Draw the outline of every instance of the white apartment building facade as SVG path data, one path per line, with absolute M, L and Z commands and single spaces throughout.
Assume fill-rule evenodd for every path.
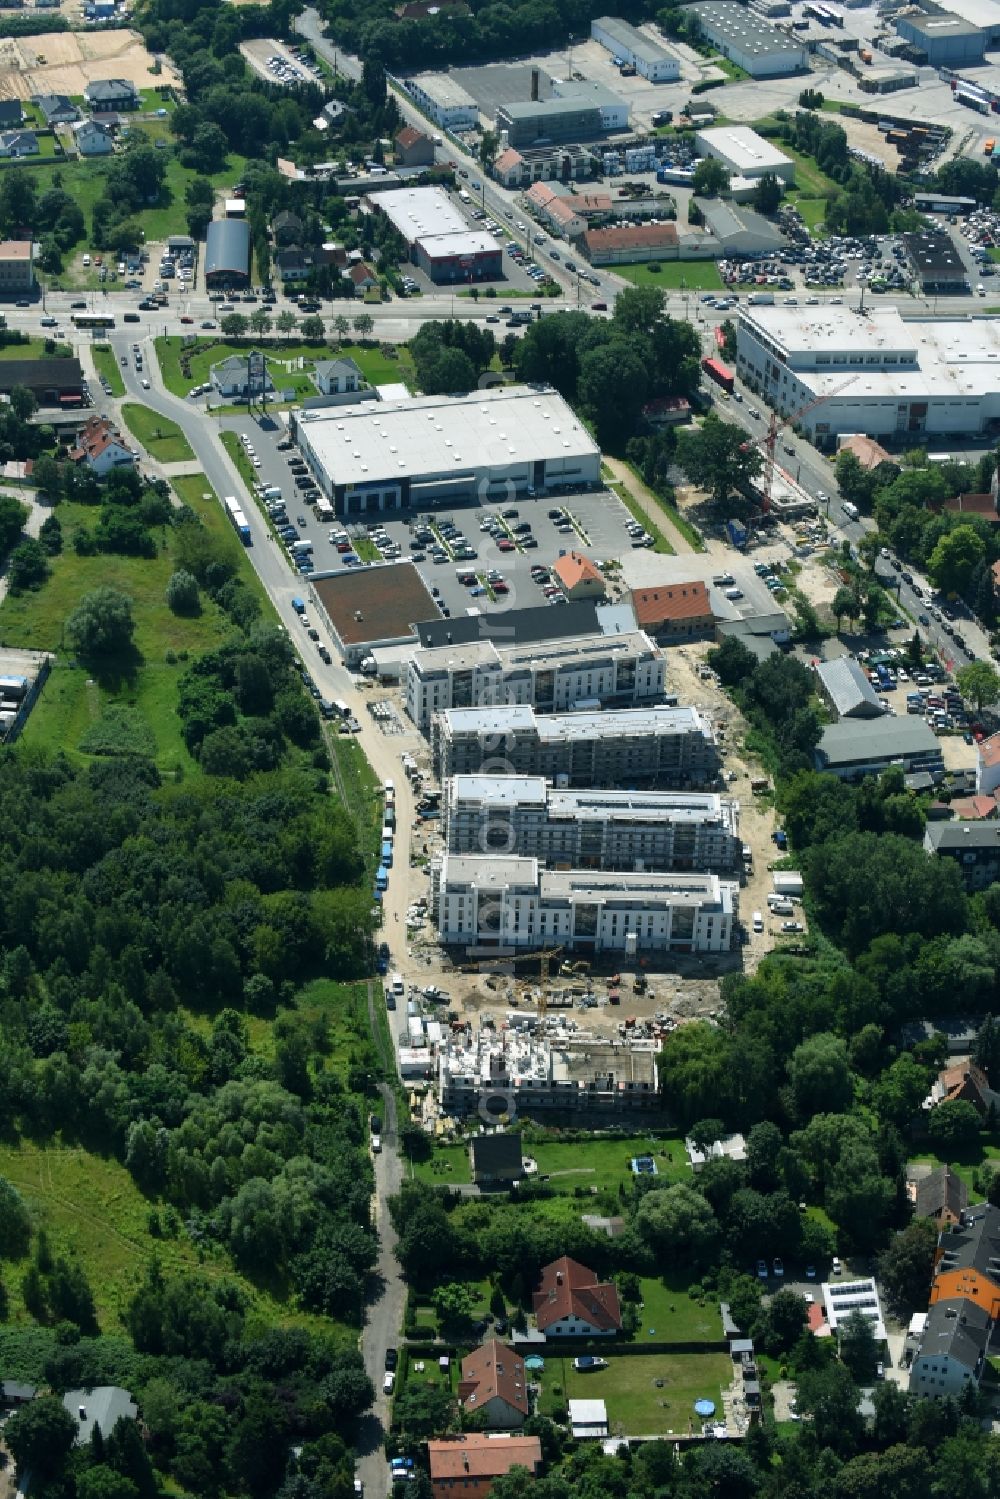
M 658 706 L 641 708 L 545 715 L 528 706 L 452 709 L 434 714 L 431 725 L 431 751 L 436 774 L 442 783 L 458 774 L 488 774 L 541 776 L 563 786 L 612 787 L 641 782 L 672 788 L 710 788 L 717 783 L 721 761 L 711 722 L 695 708 Z
M 418 650 L 408 664 L 406 679 L 406 709 L 413 722 L 426 734 L 435 714 L 454 708 L 524 705 L 543 713 L 558 713 L 586 705 L 632 707 L 659 702 L 664 694 L 665 662 L 659 649 L 642 630 L 617 635 L 574 637 L 563 641 L 499 648 L 490 640 Z
M 716 793 L 553 789 L 543 777 L 510 775 L 458 775 L 446 782 L 444 800 L 444 831 L 446 848 L 453 854 L 516 856 L 537 859 L 542 866 L 605 870 L 676 870 L 728 872 L 740 870 L 742 853 L 737 802 Z
M 496 950 L 558 946 L 585 953 L 619 952 L 628 958 L 643 952 L 707 953 L 730 951 L 737 917 L 738 885 L 713 874 L 543 870 L 536 858 L 445 855 L 432 867 L 431 900 L 442 944 Z

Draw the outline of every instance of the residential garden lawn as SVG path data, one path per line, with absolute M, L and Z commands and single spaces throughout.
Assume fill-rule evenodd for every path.
M 659 1278 L 641 1278 L 642 1302 L 639 1325 L 634 1341 L 642 1342 L 655 1336 L 656 1341 L 700 1343 L 720 1339 L 722 1335 L 721 1313 L 717 1299 L 706 1295 L 703 1305 L 688 1293 L 688 1280 L 684 1273 L 673 1273 Z
M 1000 1165 L 1000 1141 L 995 1137 L 985 1136 L 977 1144 L 960 1156 L 945 1157 L 926 1150 L 908 1158 L 919 1163 L 928 1163 L 935 1167 L 947 1164 L 969 1186 L 970 1192 L 974 1191 L 974 1179 L 977 1169 L 988 1161 Z
M 146 407 L 135 403 L 124 403 L 121 409 L 122 418 L 131 433 L 143 446 L 153 458 L 162 463 L 170 463 L 194 459 L 194 453 L 187 439 L 177 424 Z
M 723 282 L 715 262 L 671 261 L 617 265 L 605 268 L 635 285 L 651 285 L 660 286 L 667 290 L 691 290 L 696 291 L 723 290 Z
M 400 348 L 397 358 L 388 357 L 379 347 L 369 348 L 348 344 L 341 345 L 333 338 L 327 345 L 286 342 L 273 332 L 266 339 L 257 340 L 249 332 L 246 341 L 236 345 L 221 338 L 201 337 L 186 349 L 190 362 L 190 378 L 182 372 L 180 362 L 184 340 L 177 336 L 155 339 L 155 347 L 164 384 L 175 395 L 186 397 L 192 386 L 209 381 L 211 367 L 233 355 L 245 355 L 250 346 L 264 347 L 271 368 L 270 373 L 278 389 L 293 385 L 304 394 L 316 394 L 316 389 L 308 373 L 317 361 L 337 357 L 353 358 L 369 383 L 403 382 L 413 388 L 415 384 L 414 366 L 408 350 Z M 300 358 L 306 362 L 306 369 L 284 371 L 283 363 L 293 363 Z M 328 317 L 327 326 L 329 332 L 331 321 Z
M 167 1276 L 196 1273 L 233 1282 L 248 1300 L 247 1317 L 268 1323 L 293 1324 L 349 1342 L 358 1335 L 324 1317 L 299 1312 L 282 1286 L 267 1290 L 252 1285 L 235 1270 L 228 1255 L 209 1241 L 201 1254 L 180 1228 L 172 1229 L 173 1210 L 160 1207 L 161 1235 L 150 1232 L 150 1214 L 156 1204 L 144 1197 L 123 1165 L 77 1147 L 56 1143 L 40 1148 L 26 1141 L 16 1145 L 0 1142 L 0 1173 L 23 1193 L 37 1227 L 45 1227 L 54 1253 L 71 1253 L 81 1264 L 94 1295 L 98 1319 L 104 1332 L 119 1332 L 128 1303 L 145 1278 L 148 1266 L 155 1257 Z M 32 1323 L 22 1304 L 20 1282 L 29 1261 L 9 1266 L 5 1277 L 11 1301 L 11 1323 Z
M 681 1434 L 700 1429 L 700 1419 L 694 1414 L 694 1402 L 702 1397 L 713 1400 L 721 1413 L 721 1390 L 731 1381 L 732 1363 L 727 1353 L 701 1353 L 658 1355 L 616 1356 L 613 1344 L 605 1351 L 598 1339 L 592 1351 L 608 1358 L 608 1368 L 585 1373 L 574 1371 L 572 1357 L 553 1357 L 546 1351 L 544 1372 L 535 1376 L 543 1383 L 539 1410 L 546 1415 L 565 1406 L 567 1399 L 582 1398 L 605 1399 L 611 1431 L 629 1434 Z
M 92 344 L 92 351 L 93 360 L 99 375 L 107 379 L 111 387 L 111 394 L 116 397 L 122 397 L 125 393 L 125 386 L 120 373 L 119 363 L 111 346 L 107 344 Z
M 64 753 L 81 764 L 91 757 L 79 749 L 80 742 L 109 709 L 122 710 L 124 726 L 134 728 L 133 738 L 151 740 L 150 751 L 162 774 L 199 775 L 199 767 L 186 750 L 177 713 L 177 681 L 189 658 L 215 647 L 228 630 L 226 619 L 203 594 L 201 615 L 189 619 L 172 614 L 165 603 L 165 590 L 173 569 L 167 527 L 156 536 L 161 551 L 152 559 L 102 554 L 82 557 L 75 554 L 71 538 L 76 529 L 92 530 L 98 520 L 98 508 L 62 503 L 57 511 L 64 533 L 64 553 L 51 560 L 52 574 L 41 588 L 21 596 L 7 596 L 0 608 L 0 636 L 9 646 L 52 651 L 57 655 L 53 670 L 28 720 L 23 738 L 29 744 Z M 107 584 L 131 596 L 136 624 L 136 658 L 121 672 L 96 680 L 76 663 L 62 640 L 63 623 L 85 593 Z M 200 496 L 208 487 L 201 478 L 194 480 L 199 489 L 183 496 L 211 528 L 230 542 L 239 566 L 249 572 L 249 563 L 213 495 L 207 503 Z
M 667 1182 L 690 1179 L 681 1138 L 651 1140 L 649 1134 L 566 1141 L 553 1140 L 538 1142 L 524 1141 L 522 1154 L 536 1161 L 539 1175 L 549 1176 L 548 1186 L 557 1192 L 571 1195 L 579 1187 L 616 1191 L 622 1182 L 630 1186 L 635 1179 L 630 1167 L 630 1160 L 636 1155 L 654 1154 L 660 1178 Z M 439 1184 L 465 1184 L 471 1181 L 468 1141 L 435 1146 L 429 1160 L 413 1164 L 410 1171 L 416 1179 Z

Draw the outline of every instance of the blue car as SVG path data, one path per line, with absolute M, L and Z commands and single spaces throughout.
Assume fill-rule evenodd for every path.
M 481 585 L 477 585 L 470 590 L 470 597 L 477 597 L 486 595 L 487 589 Z

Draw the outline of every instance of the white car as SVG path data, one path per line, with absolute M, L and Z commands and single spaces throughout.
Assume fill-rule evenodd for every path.
M 763 916 L 760 910 L 753 911 L 752 921 L 753 931 L 756 933 L 762 933 L 764 930 Z
M 395 1374 L 391 1371 L 386 1371 L 383 1378 L 383 1393 L 390 1396 L 393 1392 L 395 1380 Z
M 833 1256 L 832 1261 L 832 1272 L 835 1276 L 839 1276 L 842 1272 L 842 1262 L 838 1256 Z

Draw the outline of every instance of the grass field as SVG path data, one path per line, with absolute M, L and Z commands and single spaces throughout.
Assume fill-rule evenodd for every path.
M 397 358 L 389 357 L 379 348 L 365 348 L 347 343 L 341 346 L 333 337 L 328 346 L 276 342 L 273 333 L 265 344 L 273 380 L 278 388 L 294 385 L 305 394 L 316 394 L 316 389 L 308 374 L 315 362 L 332 356 L 353 358 L 370 384 L 402 382 L 414 387 L 415 379 L 413 363 L 406 348 L 400 348 Z M 198 339 L 194 346 L 189 346 L 191 378 L 181 372 L 180 355 L 184 345 L 182 338 L 175 336 L 155 339 L 155 347 L 164 384 L 173 394 L 186 397 L 192 385 L 208 382 L 211 366 L 233 355 L 245 354 L 248 344 L 234 344 L 208 338 Z M 282 365 L 302 358 L 307 369 L 285 372 Z
M 250 460 L 247 456 L 238 434 L 234 432 L 224 432 L 220 434 L 222 443 L 238 471 L 248 491 L 252 493 L 253 485 L 255 481 L 255 471 Z
M 79 748 L 82 739 L 110 707 L 134 716 L 152 733 L 155 761 L 163 774 L 199 775 L 199 769 L 184 745 L 176 709 L 178 676 L 186 669 L 186 659 L 212 648 L 227 631 L 226 621 L 205 597 L 201 615 L 189 619 L 174 615 L 165 604 L 165 590 L 174 566 L 169 553 L 169 530 L 157 535 L 160 551 L 154 560 L 110 555 L 76 556 L 69 539 L 78 526 L 90 531 L 98 519 L 95 508 L 63 503 L 58 511 L 67 544 L 62 555 L 52 560 L 52 575 L 40 590 L 17 597 L 8 596 L 0 607 L 0 640 L 7 645 L 54 651 L 57 660 L 27 724 L 23 738 L 29 744 L 64 752 L 79 762 L 88 758 Z M 136 624 L 134 670 L 125 676 L 94 680 L 75 661 L 62 639 L 63 623 L 85 593 L 107 584 L 131 596 Z M 208 485 L 198 477 L 180 496 L 194 508 L 242 570 L 250 566 L 215 497 L 202 499 Z
M 111 386 L 111 394 L 115 397 L 122 397 L 125 393 L 125 386 L 121 376 L 119 364 L 110 345 L 104 344 L 92 344 L 92 351 L 93 360 L 99 375 L 104 377 Z
M 44 356 L 46 340 L 41 337 L 28 338 L 25 342 L 3 345 L 0 349 L 0 360 L 39 358 Z
M 715 262 L 685 262 L 653 262 L 649 264 L 616 265 L 612 269 L 614 274 L 623 278 L 635 285 L 650 285 L 661 286 L 665 290 L 684 290 L 703 291 L 723 289 L 723 282 Z
M 792 191 L 788 196 L 788 200 L 795 204 L 806 226 L 815 237 L 820 225 L 824 224 L 827 206 L 827 200 Z
M 573 1369 L 571 1358 L 545 1357 L 545 1368 L 540 1376 L 542 1387 L 540 1410 L 545 1415 L 565 1405 L 566 1399 L 583 1398 L 605 1399 L 611 1433 L 643 1435 L 684 1433 L 701 1428 L 693 1407 L 698 1398 L 710 1398 L 721 1412 L 721 1389 L 729 1383 L 733 1365 L 727 1353 L 697 1353 L 673 1355 L 640 1355 L 615 1357 L 614 1348 L 608 1350 L 608 1368 L 582 1374 Z
M 79 1148 L 54 1144 L 41 1148 L 26 1142 L 14 1145 L 0 1143 L 0 1174 L 12 1182 L 24 1195 L 37 1227 L 45 1227 L 52 1250 L 58 1253 L 69 1252 L 80 1261 L 92 1289 L 102 1331 L 119 1332 L 124 1310 L 145 1277 L 149 1262 L 156 1257 L 166 1275 L 201 1274 L 213 1279 L 224 1276 L 237 1284 L 249 1301 L 248 1318 L 306 1327 L 322 1336 L 344 1337 L 345 1343 L 357 1335 L 327 1319 L 297 1311 L 279 1286 L 276 1293 L 254 1286 L 235 1271 L 229 1257 L 220 1249 L 199 1252 L 183 1233 L 151 1233 L 151 1213 L 155 1206 L 142 1195 L 124 1166 Z M 11 1298 L 11 1321 L 29 1321 L 21 1300 L 20 1283 L 23 1265 L 8 1266 L 5 1278 Z M 161 1225 L 169 1222 L 169 1210 L 158 1209 Z
M 162 463 L 169 463 L 193 460 L 194 453 L 188 441 L 177 424 L 153 411 L 136 403 L 124 403 L 121 409 L 123 420 L 131 433 L 153 458 Z

